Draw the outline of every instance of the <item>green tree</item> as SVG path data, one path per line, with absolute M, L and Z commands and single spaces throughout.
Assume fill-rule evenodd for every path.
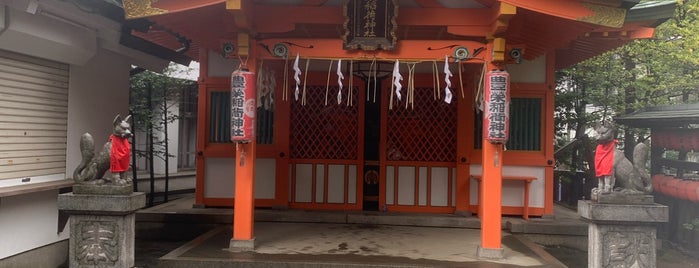
M 197 93 L 193 90 L 189 90 L 196 86 L 196 81 L 174 78 L 172 76 L 182 76 L 182 72 L 187 72 L 192 70 L 178 68 L 173 62 L 162 74 L 144 70 L 137 67 L 133 68 L 130 80 L 130 110 L 133 120 L 133 133 L 141 132 L 145 133 L 145 141 L 136 140 L 132 151 L 135 156 L 147 159 L 151 181 L 154 177 L 153 162 L 156 157 L 167 162 L 168 157 L 173 157 L 172 153 L 167 151 L 168 138 L 160 139 L 155 136 L 165 133 L 165 126 L 177 120 L 179 116 L 172 113 L 170 107 L 181 102 L 183 94 Z M 145 148 L 137 145 L 145 143 Z M 149 203 L 152 204 L 152 196 Z
M 556 124 L 558 129 L 574 129 L 579 133 L 588 129 L 601 120 L 610 119 L 617 116 L 633 112 L 645 107 L 668 104 L 693 103 L 699 101 L 699 43 L 699 0 L 679 0 L 677 6 L 676 15 L 657 27 L 655 38 L 644 40 L 636 40 L 626 45 L 575 65 L 558 73 L 558 81 L 556 101 L 557 113 Z M 619 130 L 619 135 L 627 153 L 631 153 L 633 145 L 648 138 L 645 130 L 629 129 L 622 126 Z

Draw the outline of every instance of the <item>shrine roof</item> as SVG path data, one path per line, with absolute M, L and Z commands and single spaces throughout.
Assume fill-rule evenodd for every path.
M 693 104 L 686 104 L 662 106 L 649 107 L 630 114 L 619 116 L 614 119 L 617 122 L 628 126 L 644 128 L 669 127 L 679 127 L 699 124 L 699 103 Z
M 649 1 L 640 3 L 632 7 L 627 14 L 626 18 L 626 22 L 631 22 L 649 20 L 656 20 L 660 23 L 664 22 L 667 19 L 673 14 L 676 7 L 676 0 L 660 0 L 658 1 Z
M 396 35 L 399 41 L 441 41 L 457 43 L 463 41 L 486 42 L 486 37 L 494 33 L 498 36 L 506 38 L 508 44 L 524 48 L 523 59 L 532 60 L 547 54 L 555 54 L 556 68 L 561 69 L 625 44 L 633 40 L 652 37 L 655 27 L 674 15 L 675 0 L 644 1 L 634 0 L 612 0 L 608 1 L 588 0 L 572 1 L 544 0 L 538 1 L 518 0 L 397 0 L 399 9 Z M 128 20 L 125 37 L 136 41 L 145 40 L 197 61 L 202 48 L 213 50 L 220 49 L 222 40 L 235 40 L 238 32 L 250 32 L 256 40 L 342 40 L 344 22 L 342 0 L 268 0 L 242 1 L 243 7 L 236 12 L 226 8 L 227 0 L 162 0 L 150 2 L 153 6 L 139 7 L 153 10 L 153 13 L 140 14 L 138 18 Z M 497 7 L 505 4 L 516 7 L 516 13 L 504 16 L 500 14 Z M 622 21 L 609 23 L 610 15 L 614 20 L 622 17 Z M 122 2 L 144 2 L 135 0 L 122 0 Z M 623 10 L 623 17 L 613 16 Z

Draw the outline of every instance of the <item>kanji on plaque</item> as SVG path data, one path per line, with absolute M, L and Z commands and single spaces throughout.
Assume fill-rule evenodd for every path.
M 233 142 L 246 143 L 251 142 L 255 137 L 256 97 L 255 78 L 255 74 L 246 70 L 235 70 L 231 76 L 231 100 L 230 104 L 231 110 L 231 139 Z
M 483 126 L 483 137 L 491 143 L 506 143 L 509 135 L 509 106 L 510 102 L 509 87 L 509 75 L 506 71 L 494 70 L 487 73 L 485 79 L 484 109 Z

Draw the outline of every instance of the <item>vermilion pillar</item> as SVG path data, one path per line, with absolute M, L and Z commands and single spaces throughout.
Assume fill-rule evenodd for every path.
M 480 196 L 482 209 L 481 224 L 481 244 L 478 249 L 478 256 L 490 258 L 503 258 L 503 250 L 501 244 L 501 214 L 502 209 L 501 205 L 502 195 L 502 172 L 503 144 L 493 144 L 484 139 L 482 145 L 483 158 L 482 163 L 483 171 L 481 184 L 482 184 Z
M 502 186 L 503 143 L 491 143 L 484 133 L 482 143 L 482 178 L 479 196 L 481 200 L 479 211 L 481 215 L 481 244 L 478 248 L 477 256 L 484 258 L 504 258 L 504 251 L 501 245 Z M 489 45 L 492 52 L 492 62 L 488 64 L 490 70 L 497 69 L 493 62 L 501 62 L 504 60 L 505 40 L 501 38 L 495 38 Z M 486 130 L 486 117 L 484 121 L 483 129 Z M 484 117 L 488 112 L 484 112 Z
M 255 156 L 255 150 L 256 144 L 254 140 L 249 143 L 240 143 L 236 144 L 235 194 L 233 229 L 233 237 L 230 244 L 230 248 L 234 250 L 250 250 L 254 249 L 254 238 L 253 234 L 254 222 L 254 178 Z
M 248 143 L 237 143 L 235 157 L 235 194 L 233 228 L 233 237 L 230 242 L 229 249 L 237 251 L 247 251 L 254 250 L 255 242 L 254 234 L 253 230 L 254 226 L 254 186 L 256 154 L 256 142 L 254 136 Z M 249 36 L 245 33 L 238 33 L 239 54 L 244 57 L 241 62 L 242 68 L 246 67 L 254 72 L 256 69 L 256 62 L 254 56 L 256 51 L 255 47 L 250 47 L 248 42 Z M 256 83 L 255 78 L 248 82 Z M 257 99 L 253 94 L 252 99 Z M 253 120 L 253 129 L 255 124 Z

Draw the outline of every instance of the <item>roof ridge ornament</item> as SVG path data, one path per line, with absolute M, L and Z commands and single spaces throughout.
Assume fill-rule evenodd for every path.
M 132 19 L 145 17 L 163 14 L 170 12 L 165 9 L 156 8 L 151 5 L 159 0 L 123 0 L 122 2 L 125 15 L 125 19 Z
M 586 8 L 593 12 L 595 14 L 588 16 L 579 18 L 578 20 L 584 22 L 615 28 L 619 28 L 623 26 L 626 16 L 627 10 L 622 8 L 618 8 L 600 5 L 592 4 L 587 4 L 583 3 L 582 5 Z

